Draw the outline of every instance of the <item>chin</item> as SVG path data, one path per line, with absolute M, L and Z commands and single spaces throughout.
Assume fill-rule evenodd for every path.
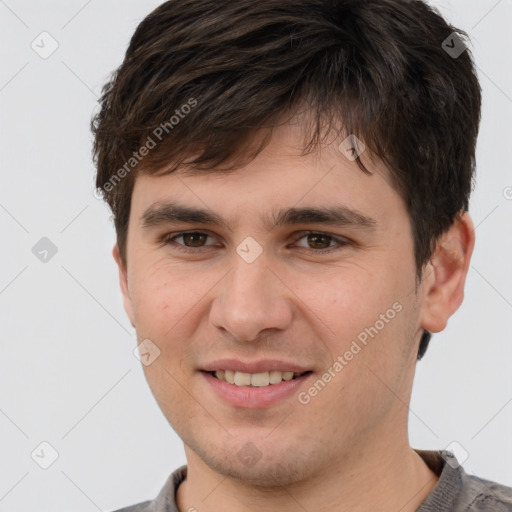
M 268 489 L 298 484 L 306 478 L 306 474 L 295 466 L 281 463 L 274 462 L 264 463 L 260 461 L 253 467 L 247 467 L 240 463 L 219 464 L 212 469 L 225 476 L 255 487 L 260 487 Z
M 214 454 L 198 453 L 200 457 L 209 468 L 216 473 L 252 486 L 266 488 L 275 488 L 288 485 L 299 484 L 303 481 L 308 479 L 309 474 L 315 471 L 311 459 L 308 463 L 298 458 L 296 452 L 287 450 L 283 453 L 278 453 L 274 450 L 265 453 L 257 452 L 252 442 L 247 442 L 239 449 L 228 448 Z

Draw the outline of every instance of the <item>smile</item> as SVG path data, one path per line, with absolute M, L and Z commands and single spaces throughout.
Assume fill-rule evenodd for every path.
M 227 370 L 217 370 L 217 371 L 208 372 L 219 380 L 236 386 L 251 387 L 264 387 L 279 384 L 283 381 L 289 381 L 311 372 L 303 372 L 279 371 L 275 370 L 255 373 L 248 373 L 239 371 Z

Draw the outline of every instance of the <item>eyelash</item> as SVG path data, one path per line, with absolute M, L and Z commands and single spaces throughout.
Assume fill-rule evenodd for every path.
M 346 238 L 336 237 L 327 233 L 315 231 L 306 231 L 301 232 L 295 243 L 301 239 L 309 235 L 317 235 L 322 237 L 326 237 L 338 243 L 339 247 L 330 247 L 326 249 L 310 249 L 303 247 L 299 247 L 303 253 L 311 255 L 328 254 L 334 251 L 339 250 L 345 246 L 349 245 L 350 243 Z M 185 235 L 193 234 L 211 236 L 207 233 L 198 231 L 186 231 L 175 234 L 165 236 L 162 240 L 162 246 L 167 245 L 172 245 L 174 249 L 187 253 L 198 253 L 199 250 L 205 247 L 192 248 L 176 242 L 174 240 Z

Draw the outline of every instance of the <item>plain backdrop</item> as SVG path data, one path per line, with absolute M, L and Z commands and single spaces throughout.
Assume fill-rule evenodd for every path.
M 137 340 L 124 312 L 111 250 L 115 237 L 108 208 L 93 195 L 94 174 L 89 127 L 103 83 L 122 60 L 129 40 L 138 23 L 161 2 L 153 0 L 51 0 L 43 1 L 0 0 L 0 234 L 0 311 L 1 319 L 0 396 L 0 512 L 107 511 L 155 497 L 171 471 L 186 462 L 182 444 L 161 413 L 147 386 L 140 363 L 133 355 Z M 443 333 L 435 335 L 424 360 L 419 362 L 410 409 L 410 437 L 412 446 L 427 449 L 451 448 L 463 459 L 466 471 L 512 486 L 512 234 L 512 130 L 509 123 L 512 118 L 512 0 L 461 0 L 434 2 L 451 22 L 469 33 L 483 89 L 483 116 L 478 148 L 477 183 L 469 209 L 475 223 L 477 243 L 467 282 L 465 302 Z M 40 467 L 58 457 L 48 469 Z M 38 251 L 48 251 L 43 262 Z

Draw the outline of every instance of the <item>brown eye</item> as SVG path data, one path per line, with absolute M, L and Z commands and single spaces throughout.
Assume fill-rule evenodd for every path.
M 163 239 L 163 244 L 171 246 L 176 249 L 188 252 L 198 252 L 193 249 L 199 249 L 215 245 L 212 239 L 211 243 L 206 243 L 209 238 L 212 238 L 207 233 L 199 232 L 183 232 L 167 236 Z
M 184 244 L 185 246 L 194 247 L 201 247 L 206 239 L 208 235 L 207 235 L 203 233 L 192 232 L 190 233 L 186 233 L 180 236 L 183 238 Z
M 308 241 L 313 249 L 324 249 L 329 247 L 332 237 L 327 235 L 315 234 L 307 234 Z
M 315 232 L 304 232 L 295 244 L 297 247 L 301 248 L 303 252 L 308 252 L 312 254 L 321 254 L 328 253 L 332 251 L 340 249 L 350 244 L 350 241 L 341 237 L 336 237 L 327 233 Z M 305 244 L 297 243 L 302 240 L 305 240 Z

